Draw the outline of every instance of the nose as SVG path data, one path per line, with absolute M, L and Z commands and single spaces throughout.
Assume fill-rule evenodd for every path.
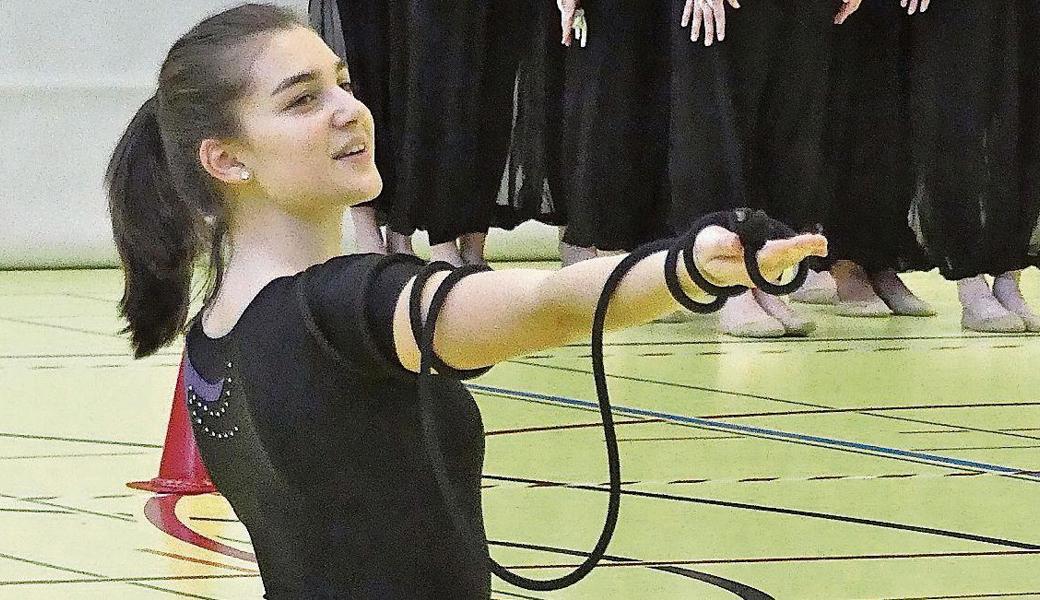
M 368 110 L 366 106 L 351 93 L 344 90 L 339 90 L 336 94 L 335 98 L 336 106 L 333 112 L 332 121 L 334 127 L 342 128 L 360 120 Z

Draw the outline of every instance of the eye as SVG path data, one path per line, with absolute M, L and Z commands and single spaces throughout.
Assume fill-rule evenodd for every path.
M 294 108 L 306 106 L 316 99 L 313 94 L 308 93 L 300 96 L 293 101 L 287 108 Z
M 354 93 L 354 88 L 352 82 L 348 81 L 344 81 L 339 84 L 341 88 L 348 92 L 352 94 Z

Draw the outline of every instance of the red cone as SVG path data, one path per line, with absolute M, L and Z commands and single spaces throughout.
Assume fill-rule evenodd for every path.
M 206 469 L 201 460 L 188 415 L 183 380 L 184 363 L 182 359 L 175 389 L 172 408 L 158 476 L 149 481 L 133 482 L 127 483 L 128 487 L 164 494 L 192 495 L 216 492 L 215 488 Z

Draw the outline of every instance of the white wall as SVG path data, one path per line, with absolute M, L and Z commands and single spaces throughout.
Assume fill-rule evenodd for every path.
M 107 158 L 132 114 L 154 90 L 157 71 L 166 51 L 177 38 L 204 16 L 240 2 L 233 0 L 0 0 L 0 268 L 117 265 L 101 180 Z M 531 223 L 512 233 L 493 232 L 488 246 L 491 257 L 544 257 L 552 254 L 555 244 L 554 230 Z M 305 13 L 307 0 L 272 0 Z M 345 230 L 348 247 L 352 244 L 349 223 Z

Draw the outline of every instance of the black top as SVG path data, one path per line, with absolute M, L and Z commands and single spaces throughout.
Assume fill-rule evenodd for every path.
M 296 275 L 277 278 L 263 288 L 228 335 L 213 339 L 204 334 L 198 316 L 188 332 L 184 383 L 198 447 L 212 478 L 250 534 L 268 599 L 489 599 L 490 581 L 481 510 L 480 484 L 484 445 L 481 416 L 473 398 L 460 382 L 435 376 L 435 419 L 449 473 L 462 508 L 482 539 L 467 544 L 452 525 L 430 470 L 422 442 L 416 377 L 397 362 L 392 335 L 392 316 L 398 294 L 423 265 L 416 259 L 370 255 L 339 256 Z

